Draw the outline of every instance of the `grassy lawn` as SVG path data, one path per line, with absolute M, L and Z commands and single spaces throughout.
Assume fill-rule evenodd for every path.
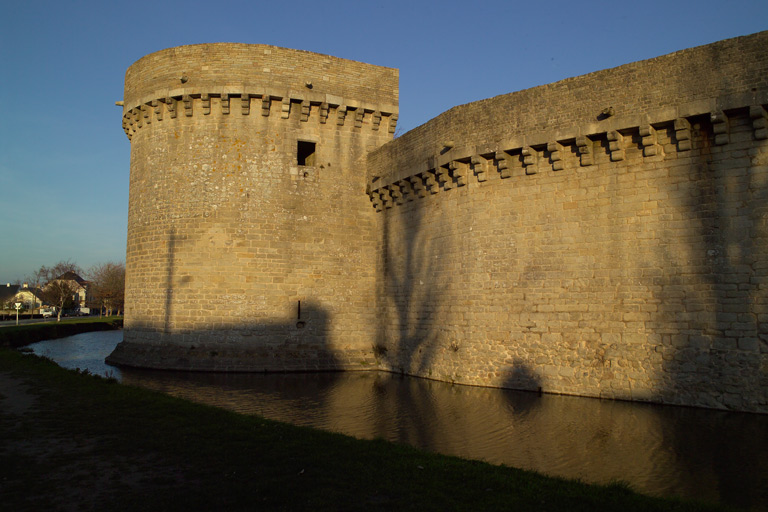
M 261 510 L 615 510 L 626 511 L 671 510 L 719 510 L 696 503 L 650 498 L 632 492 L 622 485 L 595 486 L 543 476 L 522 470 L 434 454 L 382 441 L 366 441 L 229 412 L 63 369 L 44 359 L 0 348 L 0 497 L 3 510 Z

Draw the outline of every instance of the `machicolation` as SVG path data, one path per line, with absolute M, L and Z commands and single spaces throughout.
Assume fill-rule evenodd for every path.
M 398 71 L 392 69 L 268 45 L 208 44 L 172 48 L 146 56 L 127 69 L 122 125 L 131 143 L 125 338 L 108 361 L 131 366 L 218 371 L 386 370 L 457 383 L 768 413 L 768 32 L 762 32 L 460 106 L 393 140 L 398 114 Z

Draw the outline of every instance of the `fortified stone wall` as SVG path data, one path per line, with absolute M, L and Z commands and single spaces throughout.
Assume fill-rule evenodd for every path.
M 123 127 L 132 145 L 127 264 L 125 340 L 108 359 L 114 363 L 147 367 L 230 371 L 382 369 L 459 383 L 764 412 L 768 407 L 768 31 L 453 108 L 391 143 L 397 120 L 397 70 L 264 45 L 216 44 L 171 48 L 140 59 L 127 71 Z
M 373 362 L 370 341 L 375 333 L 375 215 L 365 194 L 365 153 L 392 139 L 397 117 L 397 70 L 348 61 L 327 56 L 261 45 L 210 44 L 174 48 L 149 55 L 131 66 L 126 75 L 123 126 L 131 142 L 130 198 L 126 276 L 125 339 L 108 361 L 119 364 L 163 368 L 245 371 L 368 368 Z
M 456 107 L 377 150 L 368 156 L 369 194 L 378 214 L 377 305 L 379 324 L 374 348 L 381 365 L 394 371 L 460 383 L 602 397 L 768 412 L 768 104 L 768 31 Z

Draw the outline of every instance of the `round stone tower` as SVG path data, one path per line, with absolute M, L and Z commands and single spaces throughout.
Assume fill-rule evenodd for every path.
M 114 364 L 160 368 L 237 371 L 361 369 L 371 364 L 375 324 L 375 212 L 366 193 L 366 153 L 392 139 L 397 119 L 398 70 L 307 52 L 262 45 L 216 43 L 171 48 L 144 57 L 127 69 L 123 105 L 123 127 L 131 143 L 130 186 L 126 272 L 125 339 L 107 360 Z

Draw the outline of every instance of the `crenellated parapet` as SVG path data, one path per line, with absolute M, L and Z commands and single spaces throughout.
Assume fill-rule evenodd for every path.
M 129 141 L 139 129 L 155 121 L 172 120 L 178 117 L 179 108 L 185 117 L 219 115 L 225 116 L 238 115 L 244 116 L 257 115 L 287 120 L 296 117 L 302 123 L 316 122 L 325 125 L 329 117 L 336 120 L 335 126 L 364 130 L 379 131 L 383 121 L 389 135 L 395 132 L 398 117 L 396 106 L 344 98 L 335 95 L 309 92 L 263 90 L 244 91 L 240 88 L 214 90 L 210 92 L 194 92 L 183 89 L 171 91 L 167 96 L 144 100 L 139 104 L 124 109 L 122 125 Z M 230 106 L 233 102 L 240 107 L 233 110 Z
M 415 162 L 403 169 L 394 169 L 370 181 L 368 188 L 373 206 L 379 211 L 414 199 L 441 192 L 445 193 L 468 184 L 486 185 L 493 175 L 500 179 L 533 179 L 539 174 L 595 165 L 601 155 L 609 162 L 616 162 L 660 158 L 670 151 L 685 153 L 694 149 L 693 131 L 708 139 L 711 146 L 724 146 L 730 142 L 729 126 L 738 119 L 752 124 L 752 138 L 759 141 L 768 138 L 768 105 L 745 105 L 736 107 L 731 104 L 730 108 L 705 111 L 693 108 L 679 109 L 686 113 L 677 118 L 669 115 L 675 113 L 668 110 L 647 117 L 642 121 L 617 119 L 607 125 L 605 130 L 568 134 L 556 134 L 554 140 L 533 136 L 500 142 L 494 145 L 459 145 L 443 151 L 436 150 L 434 156 L 422 162 Z M 403 201 L 391 201 L 393 189 L 398 189 L 397 198 L 402 194 L 400 184 L 417 182 L 420 186 L 408 188 Z

